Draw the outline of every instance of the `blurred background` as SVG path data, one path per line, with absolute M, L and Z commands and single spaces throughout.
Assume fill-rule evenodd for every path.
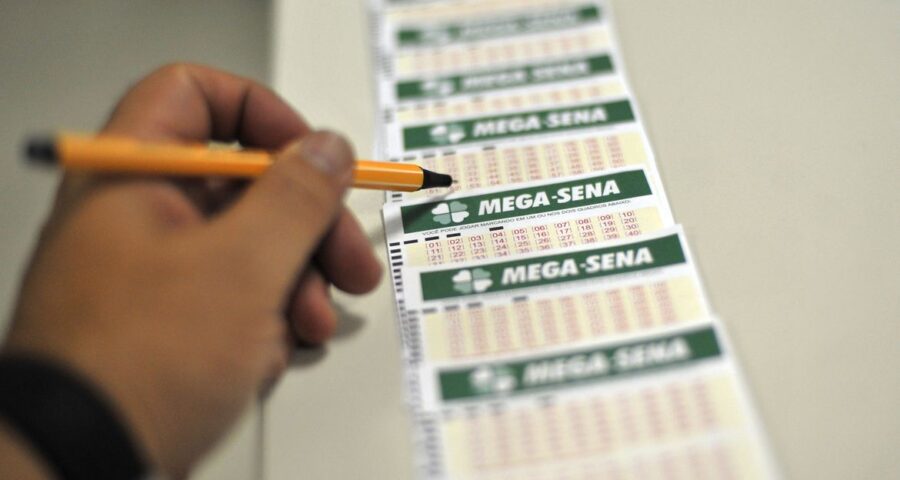
M 14 303 L 18 283 L 51 202 L 58 175 L 53 171 L 30 168 L 21 161 L 22 140 L 29 134 L 63 129 L 90 133 L 100 128 L 117 100 L 129 86 L 159 65 L 178 60 L 201 62 L 267 82 L 270 68 L 269 30 L 271 3 L 264 1 L 238 0 L 145 2 L 108 0 L 78 1 L 54 1 L 0 0 L 0 111 L 0 295 L 0 332 L 5 332 Z M 257 478 L 260 471 L 257 416 L 251 413 L 217 454 L 196 474 L 196 478 Z
M 685 225 L 713 306 L 728 327 L 776 455 L 788 478 L 899 478 L 900 406 L 900 215 L 900 92 L 900 3 L 890 0 L 717 2 L 648 0 L 641 2 L 613 1 L 627 68 L 676 218 Z M 18 150 L 26 134 L 57 129 L 95 131 L 128 85 L 161 64 L 176 60 L 200 62 L 282 86 L 282 92 L 314 122 L 346 131 L 364 156 L 371 151 L 372 88 L 363 0 L 298 0 L 305 12 L 292 33 L 272 32 L 272 17 L 284 9 L 262 0 L 173 1 L 149 2 L 102 0 L 70 2 L 0 0 L 0 332 L 5 328 L 22 271 L 52 197 L 56 174 L 24 167 Z M 357 320 L 357 328 L 311 368 L 290 373 L 262 415 L 255 409 L 199 472 L 196 478 L 402 478 L 409 475 L 410 455 L 402 403 L 398 350 L 388 289 L 382 288 L 369 301 L 378 311 L 351 304 L 346 308 L 379 313 Z M 351 197 L 367 227 L 380 236 L 375 197 Z M 345 366 L 365 362 L 378 369 L 378 378 L 353 377 Z M 354 378 L 359 391 L 348 396 L 336 378 Z
M 34 170 L 22 163 L 20 152 L 22 141 L 29 134 L 60 129 L 89 132 L 99 129 L 118 98 L 131 84 L 161 64 L 180 59 L 205 63 L 265 81 L 269 70 L 269 3 L 262 1 L 225 0 L 201 2 L 168 1 L 157 3 L 106 1 L 61 2 L 49 1 L 0 1 L 0 142 L 0 264 L 0 308 L 5 322 L 19 278 L 36 234 L 52 198 L 57 176 L 52 171 Z

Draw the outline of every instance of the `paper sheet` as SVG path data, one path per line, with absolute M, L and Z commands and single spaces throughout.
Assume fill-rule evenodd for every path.
M 674 221 L 636 104 L 623 71 L 606 2 L 562 1 L 386 0 L 371 2 L 379 113 L 378 144 L 383 157 L 451 174 L 457 180 L 452 189 L 387 194 L 383 215 L 405 361 L 407 397 L 418 447 L 419 471 L 422 478 L 775 478 L 777 474 L 725 334 L 707 299 L 683 231 Z

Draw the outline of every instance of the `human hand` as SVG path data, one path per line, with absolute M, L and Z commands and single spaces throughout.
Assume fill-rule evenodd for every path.
M 303 342 L 319 343 L 329 339 L 337 324 L 328 293 L 331 284 L 350 293 L 364 293 L 375 287 L 382 271 L 355 219 L 341 206 L 342 195 L 351 182 L 354 155 L 347 141 L 332 133 L 315 132 L 274 93 L 248 80 L 201 66 L 177 65 L 160 68 L 133 87 L 119 103 L 102 133 L 150 140 L 193 142 L 237 140 L 247 147 L 281 150 L 272 168 L 239 195 L 233 182 L 175 182 L 158 178 L 107 178 L 83 175 L 67 175 L 23 284 L 5 351 L 43 356 L 62 362 L 89 378 L 114 401 L 149 460 L 168 474 L 181 475 L 219 438 L 263 385 L 277 377 L 286 365 L 292 341 L 289 329 Z

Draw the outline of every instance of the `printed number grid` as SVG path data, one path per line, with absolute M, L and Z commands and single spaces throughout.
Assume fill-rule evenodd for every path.
M 599 50 L 606 50 L 609 46 L 609 35 L 604 27 L 596 27 L 588 30 L 561 32 L 493 41 L 474 44 L 455 44 L 436 49 L 418 49 L 398 52 L 395 57 L 395 76 L 400 79 L 426 77 L 474 69 L 495 68 L 501 65 L 509 65 L 536 61 L 549 62 L 554 57 L 565 59 L 579 52 L 591 52 Z
M 601 393 L 540 405 L 517 406 L 495 411 L 480 411 L 443 421 L 440 429 L 448 456 L 445 465 L 449 477 L 523 479 L 587 479 L 602 478 L 625 479 L 727 479 L 760 478 L 763 466 L 750 447 L 750 431 L 744 419 L 736 385 L 727 375 L 717 374 L 686 380 L 667 381 L 624 392 Z
M 461 192 L 473 189 L 557 178 L 620 167 L 645 164 L 649 160 L 640 132 L 634 131 L 610 135 L 592 135 L 521 146 L 511 145 L 502 147 L 448 153 L 411 159 L 416 163 L 427 169 L 452 175 L 455 183 L 451 189 L 429 189 L 400 195 L 394 193 L 391 200 L 405 200 Z
M 427 266 L 458 263 L 468 261 L 502 257 L 544 250 L 590 244 L 641 235 L 661 229 L 664 225 L 658 208 L 653 206 L 636 209 L 606 213 L 534 225 L 486 228 L 482 232 L 450 237 L 429 237 L 417 243 L 404 245 L 404 259 L 407 266 Z
M 588 84 L 570 86 L 565 88 L 537 89 L 511 95 L 501 95 L 479 96 L 470 99 L 428 102 L 421 102 L 411 106 L 397 108 L 396 118 L 401 123 L 438 121 L 454 117 L 461 117 L 488 114 L 500 114 L 511 111 L 530 109 L 558 107 L 567 104 L 585 103 L 613 97 L 620 97 L 626 93 L 625 86 L 619 77 L 602 81 L 595 81 Z
M 389 23 L 402 25 L 410 23 L 439 22 L 449 22 L 456 18 L 484 18 L 485 15 L 495 16 L 539 8 L 562 8 L 568 6 L 579 6 L 591 3 L 581 0 L 460 0 L 446 3 L 428 2 L 416 4 L 391 3 L 384 1 L 389 9 L 385 16 Z
M 530 299 L 499 304 L 447 309 L 422 315 L 423 334 L 427 361 L 471 359 L 501 354 L 517 353 L 527 350 L 606 338 L 705 319 L 708 313 L 698 286 L 691 275 L 672 278 L 628 286 L 568 295 Z

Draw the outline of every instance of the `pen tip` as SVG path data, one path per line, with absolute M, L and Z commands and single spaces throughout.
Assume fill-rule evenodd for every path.
M 434 172 L 426 169 L 422 169 L 424 175 L 421 189 L 444 187 L 449 187 L 453 184 L 453 179 L 450 175 Z
M 56 163 L 58 159 L 54 138 L 50 136 L 36 136 L 27 139 L 25 146 L 25 154 L 27 159 L 33 163 L 37 164 L 52 165 Z

